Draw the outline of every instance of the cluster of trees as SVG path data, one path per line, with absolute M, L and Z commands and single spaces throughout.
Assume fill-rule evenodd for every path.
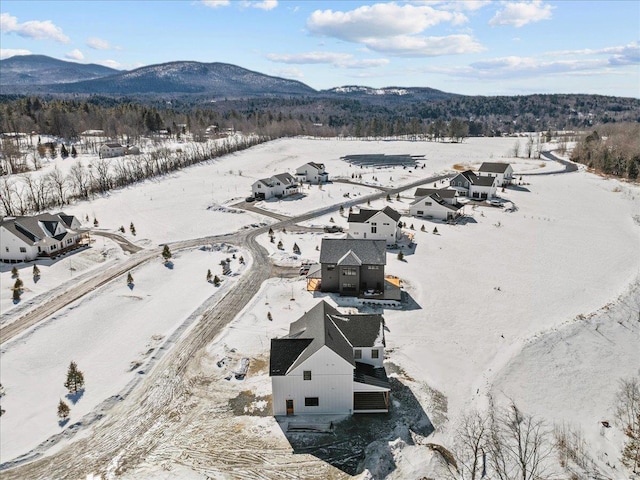
M 112 189 L 128 185 L 149 178 L 162 175 L 191 165 L 236 151 L 242 150 L 269 140 L 269 137 L 253 136 L 247 136 L 236 139 L 219 142 L 196 143 L 193 147 L 177 153 L 164 149 L 159 149 L 143 155 L 120 157 L 112 159 L 99 159 L 87 166 L 77 159 L 70 169 L 66 176 L 56 167 L 49 174 L 40 176 L 27 173 L 15 176 L 4 176 L 0 178 L 0 206 L 4 215 L 23 215 L 67 204 L 72 199 L 86 199 L 96 194 L 104 193 Z
M 584 137 L 578 142 L 571 155 L 571 160 L 584 164 L 598 172 L 628 178 L 633 180 L 637 179 L 640 172 L 640 123 L 627 123 L 623 124 L 613 124 L 603 125 Z
M 74 396 L 83 391 L 85 385 L 83 372 L 78 369 L 76 362 L 72 361 L 71 360 L 67 373 L 66 381 L 64 382 L 64 386 L 68 391 L 70 395 Z M 63 423 L 70 415 L 70 408 L 68 404 L 61 399 L 60 400 L 57 409 L 57 414 Z

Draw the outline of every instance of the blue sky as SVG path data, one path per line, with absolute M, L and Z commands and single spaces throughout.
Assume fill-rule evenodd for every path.
M 41 54 L 82 63 L 97 63 L 124 70 L 177 60 L 230 63 L 263 73 L 299 80 L 318 90 L 345 85 L 429 87 L 449 92 L 473 95 L 514 95 L 536 93 L 589 93 L 640 98 L 640 1 L 549 1 L 421 0 L 388 2 L 287 0 L 81 1 L 30 1 L 1 0 L 0 5 L 0 58 L 18 54 Z

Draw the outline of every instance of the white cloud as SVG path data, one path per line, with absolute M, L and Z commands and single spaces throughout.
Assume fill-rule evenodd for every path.
M 313 12 L 307 21 L 307 28 L 314 34 L 332 37 L 351 42 L 364 42 L 368 39 L 375 38 L 386 38 L 401 35 L 409 35 L 419 33 L 442 22 L 448 22 L 458 25 L 468 21 L 467 17 L 460 13 L 433 9 L 429 6 L 399 5 L 393 3 L 379 4 L 368 6 L 362 6 L 354 10 L 345 12 L 328 10 L 318 10 Z
M 18 55 L 28 55 L 32 54 L 32 52 L 28 50 L 24 49 L 0 49 L 0 59 L 3 59 Z
M 434 7 L 439 7 L 446 10 L 469 11 L 476 11 L 492 3 L 492 0 L 420 0 L 409 0 L 413 2 L 411 3 L 426 5 Z
M 609 65 L 613 66 L 636 65 L 640 64 L 640 42 L 634 42 L 621 46 L 607 47 L 599 49 L 570 50 L 550 52 L 546 53 L 545 56 L 609 56 L 608 61 Z
M 545 4 L 540 0 L 532 0 L 534 1 L 514 2 L 508 2 L 504 4 L 504 8 L 498 11 L 488 23 L 493 26 L 500 25 L 511 25 L 517 28 L 521 27 L 529 23 L 551 19 L 553 7 L 551 5 Z
M 208 7 L 215 8 L 223 7 L 226 6 L 230 5 L 230 0 L 202 0 L 202 4 Z
M 281 69 L 271 70 L 270 73 L 272 75 L 283 78 L 296 79 L 300 79 L 304 78 L 304 74 L 301 70 L 296 67 L 288 67 Z
M 82 60 L 84 59 L 84 55 L 82 53 L 79 49 L 74 49 L 74 50 L 65 54 L 65 58 L 71 59 L 74 60 Z
M 97 37 L 91 37 L 87 39 L 86 45 L 93 49 L 98 50 L 107 50 L 111 48 L 112 48 L 109 42 L 105 40 L 101 39 Z
M 278 6 L 278 0 L 272 0 L 250 1 L 246 0 L 242 2 L 244 7 L 248 7 L 265 10 L 266 11 L 272 10 Z
M 8 13 L 2 13 L 0 16 L 0 30 L 4 33 L 15 33 L 20 36 L 37 40 L 52 40 L 64 43 L 69 43 L 70 39 L 63 32 L 61 28 L 54 25 L 50 20 L 42 21 L 30 21 L 19 23 L 17 17 L 13 17 Z
M 389 64 L 389 59 L 355 59 L 353 55 L 345 53 L 321 52 L 308 52 L 300 54 L 270 54 L 266 57 L 275 62 L 290 64 L 329 64 L 337 67 L 348 68 L 371 68 Z
M 471 53 L 476 53 L 486 49 L 469 35 L 451 35 L 442 37 L 398 36 L 387 39 L 370 39 L 367 43 L 367 47 L 372 50 L 390 55 L 406 57 L 437 56 Z
M 94 63 L 105 66 L 115 69 L 123 69 L 123 65 L 120 63 L 116 61 L 111 59 L 106 59 L 108 60 L 99 60 L 94 62 Z

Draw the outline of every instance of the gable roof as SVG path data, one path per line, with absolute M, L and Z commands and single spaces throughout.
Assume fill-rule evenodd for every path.
M 117 143 L 106 143 L 102 145 L 111 148 L 123 148 L 123 146 L 121 144 Z
M 286 184 L 290 184 L 297 183 L 297 179 L 289 173 L 285 172 L 286 173 L 277 174 L 270 178 L 274 178 L 280 181 L 281 183 Z
M 325 301 L 321 301 L 296 321 L 291 324 L 289 333 L 285 338 L 271 340 L 270 376 L 282 376 L 294 369 L 322 348 L 326 346 L 354 367 L 356 366 L 353 353 L 353 347 L 365 347 L 384 346 L 384 318 L 380 315 L 343 315 Z
M 349 238 L 341 239 L 323 238 L 321 243 L 320 256 L 320 263 L 326 263 L 337 264 L 340 260 L 347 252 L 352 251 L 364 265 L 386 265 L 386 240 L 380 240 L 354 239 Z
M 318 170 L 322 170 L 325 168 L 324 164 L 321 164 L 313 162 L 309 162 L 306 164 Z
M 440 189 L 432 188 L 417 188 L 413 196 L 417 198 L 420 197 L 425 197 L 430 195 L 436 193 L 442 198 L 447 198 L 451 199 L 458 195 L 458 191 L 453 189 L 444 188 Z
M 427 199 L 431 199 L 432 200 L 443 207 L 453 211 L 458 211 L 464 206 L 460 204 L 450 204 L 440 197 L 438 193 L 434 192 L 432 194 L 417 198 L 409 205 L 412 206 L 416 205 Z
M 337 264 L 344 266 L 361 266 L 362 262 L 355 253 L 350 249 L 343 257 L 338 260 Z
M 509 163 L 495 162 L 483 162 L 478 170 L 482 172 L 497 173 L 504 173 L 510 165 Z
M 477 186 L 493 186 L 495 182 L 495 177 L 481 176 L 477 176 L 472 183 Z
M 358 213 L 350 213 L 348 217 L 348 223 L 364 223 L 376 214 L 382 212 L 397 223 L 401 217 L 401 214 L 387 205 L 384 209 L 380 210 L 364 209 L 360 209 Z

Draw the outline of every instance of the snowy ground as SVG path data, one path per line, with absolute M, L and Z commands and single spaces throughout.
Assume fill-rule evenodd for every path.
M 619 470 L 610 472 L 611 478 L 622 478 L 618 460 L 611 458 L 620 440 L 599 437 L 598 421 L 611 418 L 612 394 L 618 378 L 639 372 L 638 346 L 640 330 L 627 321 L 628 309 L 601 311 L 606 304 L 618 305 L 620 295 L 627 304 L 638 297 L 638 289 L 629 289 L 640 278 L 640 188 L 582 172 L 525 178 L 529 185 L 500 194 L 515 206 L 512 212 L 490 206 L 465 207 L 470 220 L 457 226 L 403 217 L 414 229 L 416 249 L 401 262 L 393 251 L 388 254 L 386 273 L 399 276 L 415 304 L 413 310 L 384 310 L 389 330 L 387 336 L 388 364 L 397 366 L 395 375 L 412 391 L 437 431 L 427 440 L 449 445 L 460 413 L 472 407 L 485 408 L 488 393 L 500 398 L 511 397 L 528 413 L 537 414 L 552 422 L 565 420 L 581 427 L 593 442 L 593 458 L 603 457 L 606 451 Z M 211 256 L 212 271 L 217 274 L 215 254 L 196 250 L 182 253 L 173 271 L 153 262 L 133 272 L 137 284 L 132 292 L 118 280 L 48 320 L 40 327 L 3 346 L 2 383 L 8 393 L 2 399 L 2 462 L 26 452 L 60 429 L 55 418 L 55 404 L 64 395 L 63 376 L 72 354 L 89 380 L 86 393 L 72 409 L 72 424 L 138 375 L 128 368 L 138 357 L 145 361 L 154 334 L 167 338 L 214 290 L 204 281 L 203 256 Z M 113 192 L 104 198 L 72 206 L 68 212 L 99 218 L 101 228 L 112 229 L 135 222 L 138 242 L 152 244 L 231 231 L 256 221 L 274 221 L 254 214 L 207 210 L 208 205 L 228 206 L 248 195 L 253 179 L 292 169 L 308 161 L 325 163 L 331 177 L 350 179 L 356 169 L 340 160 L 341 156 L 359 153 L 404 153 L 425 155 L 426 167 L 413 171 L 397 169 L 363 171 L 363 181 L 389 187 L 453 169 L 454 164 L 476 167 L 483 161 L 514 161 L 516 172 L 550 171 L 559 167 L 554 162 L 507 158 L 514 139 L 467 139 L 463 144 L 292 139 L 276 141 L 178 172 L 164 178 Z M 221 359 L 233 348 L 233 357 L 243 356 L 267 362 L 269 339 L 286 333 L 289 324 L 320 300 L 307 291 L 304 279 L 275 279 L 268 281 L 250 305 L 208 349 L 212 359 Z M 321 232 L 283 232 L 275 228 L 275 245 L 264 235 L 259 238 L 277 264 L 290 265 L 318 258 Z M 415 463 L 416 455 L 426 458 L 426 448 L 392 437 L 371 448 L 366 465 L 377 472 L 384 468 L 371 460 L 383 450 L 396 463 L 390 478 L 411 478 L 429 474 L 424 462 Z M 276 211 L 291 214 L 340 202 L 347 185 L 337 182 L 320 190 L 314 185 L 305 201 Z M 286 445 L 287 441 L 273 419 L 249 415 L 242 420 L 247 430 L 266 429 L 264 444 Z M 270 384 L 265 367 L 243 382 L 231 383 L 223 390 L 232 396 L 249 388 L 256 396 L 269 395 Z M 337 212 L 304 222 L 304 226 L 346 225 L 346 219 Z M 407 209 L 414 191 L 405 191 L 398 200 L 372 202 L 371 209 L 389 205 L 402 212 Z M 159 478 L 163 471 L 147 463 L 144 478 Z M 70 275 L 62 259 L 58 278 Z M 292 254 L 293 242 L 301 248 L 301 255 Z M 34 375 L 33 365 L 42 365 L 42 374 Z M 282 239 L 284 252 L 275 248 Z

